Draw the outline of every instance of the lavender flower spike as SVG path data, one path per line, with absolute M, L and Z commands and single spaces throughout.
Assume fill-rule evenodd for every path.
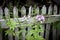
M 37 15 L 36 18 L 36 20 L 41 22 L 41 24 L 44 20 L 45 22 L 45 17 L 41 15 Z

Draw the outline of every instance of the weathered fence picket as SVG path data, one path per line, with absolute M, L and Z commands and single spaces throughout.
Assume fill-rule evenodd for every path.
M 48 15 L 52 15 L 52 5 L 50 5 L 48 11 Z
M 46 15 L 46 6 L 44 4 L 41 10 L 43 12 L 40 14 L 45 15 Z
M 50 23 L 46 23 L 46 27 L 45 36 L 46 40 L 49 40 L 49 36 L 50 28 Z M 50 5 L 48 9 L 48 15 L 52 15 L 52 5 Z M 48 20 L 48 19 L 47 18 L 47 20 Z
M 0 19 L 4 18 L 2 17 L 3 15 L 3 11 L 1 6 L 0 9 Z
M 5 18 L 7 19 L 10 18 L 9 10 L 6 6 L 4 10 L 5 14 Z M 8 40 L 13 40 L 13 38 L 12 34 L 9 34 L 8 36 Z M 6 26 L 8 25 L 6 24 L 5 24 Z M 3 23 L 3 25 L 4 25 L 4 24 Z M 9 28 L 9 30 L 10 30 L 10 29 Z
M 5 14 L 5 18 L 7 19 L 11 17 L 10 16 L 9 10 L 6 6 L 4 10 Z
M 21 9 L 21 14 L 23 15 L 23 19 L 22 19 L 23 21 L 26 17 L 26 8 L 23 6 Z M 26 27 L 23 28 L 22 36 L 22 40 L 25 40 L 25 33 Z
M 43 37 L 44 37 L 44 31 L 45 25 L 43 23 L 41 29 L 43 29 L 43 33 L 42 31 L 40 35 Z
M 26 16 L 26 8 L 23 6 L 21 9 L 21 16 Z
M 18 11 L 17 7 L 14 6 L 13 11 L 13 15 L 15 23 L 16 21 L 16 20 L 18 17 Z M 19 40 L 19 35 L 17 35 L 17 33 L 19 29 L 17 28 L 15 29 L 16 37 L 15 35 L 15 40 Z M 16 27 L 17 27 L 17 26 L 16 25 Z
M 53 26 L 53 40 L 56 40 L 56 30 Z M 53 14 L 56 15 L 57 15 L 57 7 L 58 6 L 54 5 L 54 9 Z
M 56 30 L 53 25 L 53 40 L 56 40 Z
M 35 10 L 37 11 L 35 11 L 38 16 L 39 12 L 39 7 L 37 6 Z
M 54 5 L 54 12 L 53 10 L 54 15 L 57 15 L 57 7 L 58 6 Z
M 28 16 L 31 16 L 33 8 L 32 10 L 32 5 L 31 7 L 30 5 L 29 10 Z
M 49 36 L 50 28 L 50 23 L 47 23 L 46 26 L 46 31 L 45 36 L 46 40 L 49 40 Z
M 14 5 L 13 12 L 13 16 L 14 18 L 18 18 L 18 10 Z
M 42 11 L 41 15 L 46 15 L 46 6 L 44 4 L 41 10 Z M 44 32 L 41 32 L 40 36 L 41 35 L 43 38 Z M 44 30 L 44 26 L 45 27 L 43 23 L 42 27 L 43 25 L 42 29 Z
M 0 20 L 2 19 L 3 15 L 3 11 L 1 7 L 0 8 Z M 1 21 L 0 22 L 0 40 L 2 40 L 2 36 L 1 25 L 2 24 Z

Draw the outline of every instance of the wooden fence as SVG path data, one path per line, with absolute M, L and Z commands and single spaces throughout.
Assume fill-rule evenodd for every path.
M 49 20 L 55 20 L 51 22 L 47 22 L 43 23 L 43 27 L 44 31 L 45 32 L 41 33 L 41 37 L 42 36 L 47 40 L 49 40 L 49 36 L 51 31 L 52 30 L 52 32 L 53 36 L 52 34 L 53 38 L 52 36 L 53 40 L 56 40 L 56 29 L 54 29 L 52 22 L 58 21 L 58 20 L 60 16 L 59 14 L 56 13 L 58 13 L 57 6 L 57 5 L 52 6 L 51 4 L 48 8 L 47 8 L 44 4 L 42 8 L 36 7 L 37 12 L 35 13 L 39 14 L 40 13 L 41 15 L 45 15 L 46 17 L 47 18 L 52 18 Z M 2 29 L 7 29 L 6 20 L 5 22 L 4 16 L 7 20 L 10 16 L 10 13 L 9 15 L 10 11 L 6 6 L 3 11 L 2 7 L 0 7 L 0 25 Z M 10 18 L 15 20 L 17 17 L 19 20 L 23 20 L 21 16 L 20 18 L 18 15 L 19 13 L 18 12 L 18 8 L 16 7 L 14 7 L 13 10 L 12 14 L 13 12 L 13 18 Z M 25 7 L 24 6 L 20 8 L 22 9 L 19 11 L 21 11 L 21 15 L 26 16 L 26 14 L 27 12 Z M 31 17 L 33 12 L 33 7 L 31 5 L 28 10 L 28 13 L 27 18 L 29 14 Z M 0 34 L 0 40 L 3 40 L 3 36 L 4 36 L 3 33 L 5 31 L 1 31 Z M 13 38 L 13 36 L 9 34 L 8 37 L 7 35 L 8 40 L 13 40 Z M 22 37 L 23 35 L 22 40 L 25 40 L 25 32 L 21 33 L 23 34 Z M 16 28 L 15 31 L 16 33 L 18 30 L 18 28 Z M 14 39 L 17 40 L 18 40 L 18 37 L 15 37 Z M 41 10 L 41 14 L 40 11 L 40 9 Z M 5 39 L 6 37 L 7 36 L 4 37 Z M 57 19 L 56 20 L 56 18 L 57 18 Z M 48 20 L 49 19 L 47 19 L 47 20 Z M 52 28 L 52 29 L 51 29 L 51 28 Z

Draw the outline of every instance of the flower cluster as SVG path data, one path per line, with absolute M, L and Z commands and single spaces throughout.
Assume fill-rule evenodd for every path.
M 41 24 L 44 20 L 45 22 L 45 17 L 41 15 L 37 15 L 36 18 L 36 20 L 41 22 Z

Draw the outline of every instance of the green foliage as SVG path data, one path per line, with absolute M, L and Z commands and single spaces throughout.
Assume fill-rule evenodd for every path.
M 35 5 L 34 4 L 33 9 L 32 15 L 34 16 L 38 14 L 37 6 Z
M 60 21 L 57 21 L 53 23 L 54 28 L 60 29 Z
M 7 24 L 10 29 L 14 30 L 15 27 L 16 29 L 16 24 L 18 24 L 14 21 L 10 20 L 8 20 Z
M 5 35 L 11 34 L 15 35 L 14 29 L 15 31 L 16 25 L 17 23 L 15 21 L 8 19 L 7 23 L 7 27 L 8 25 L 9 29 L 5 31 L 7 33 Z
M 40 22 L 36 22 L 35 20 L 35 22 L 33 21 L 32 23 L 28 23 L 26 20 L 23 22 L 16 22 L 10 19 L 8 20 L 7 21 L 7 26 L 10 28 L 4 32 L 7 32 L 5 33 L 6 35 L 11 34 L 14 36 L 16 36 L 20 35 L 19 38 L 20 37 L 22 36 L 20 34 L 23 32 L 26 32 L 26 35 L 26 40 L 44 40 L 43 37 L 42 38 L 39 34 L 39 32 L 43 32 L 43 29 L 41 28 L 42 26 Z M 17 24 L 21 25 L 19 27 L 21 30 L 20 30 L 16 32 L 14 32 L 15 28 L 17 28 L 16 24 L 17 26 Z M 32 28 L 29 32 L 28 30 L 27 33 L 24 29 L 23 31 L 23 29 L 27 27 L 31 27 Z
M 6 32 L 5 35 L 12 34 L 14 36 L 18 36 L 18 34 L 20 38 L 22 32 L 25 32 L 26 34 L 26 40 L 43 40 L 45 39 L 38 34 L 42 32 L 43 32 L 42 25 L 41 23 L 35 20 L 35 19 L 34 17 L 31 23 L 31 20 L 27 20 L 29 21 L 25 20 L 22 22 L 20 22 L 20 19 L 19 21 L 17 17 L 18 22 L 15 21 L 9 18 L 8 17 L 8 21 L 6 18 L 6 23 L 9 28 L 9 29 L 4 32 Z M 27 28 L 25 27 L 30 28 L 32 29 L 26 32 L 25 28 Z M 38 14 L 36 12 L 38 11 L 34 9 L 34 15 Z M 17 28 L 21 29 L 16 32 L 15 31 L 16 27 Z M 18 27 L 16 26 L 19 25 Z M 11 8 L 11 10 L 12 10 L 12 9 Z
M 39 22 L 37 23 L 33 26 L 32 25 L 32 29 L 27 33 L 26 38 L 28 40 L 44 40 L 43 37 L 42 38 L 39 34 L 40 31 L 40 33 L 43 32 L 43 28 L 42 30 L 41 27 L 42 27 L 40 23 Z M 39 27 L 40 27 L 41 28 L 39 28 Z

